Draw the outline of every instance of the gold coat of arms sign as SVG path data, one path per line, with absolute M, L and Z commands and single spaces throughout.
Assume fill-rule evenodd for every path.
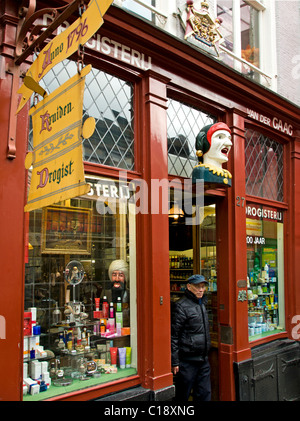
M 194 5 L 192 0 L 187 0 L 187 14 L 186 23 L 185 40 L 191 37 L 203 43 L 209 47 L 213 47 L 217 51 L 216 46 L 224 40 L 219 30 L 220 23 L 219 19 L 213 19 L 210 14 L 208 10 L 209 6 L 207 2 L 202 2 L 200 10 L 195 9 Z

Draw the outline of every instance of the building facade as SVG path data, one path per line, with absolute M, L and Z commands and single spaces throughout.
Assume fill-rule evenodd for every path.
M 300 173 L 298 42 L 292 34 L 287 48 L 282 34 L 289 18 L 292 23 L 287 30 L 295 34 L 299 17 L 299 2 L 290 2 L 284 19 L 280 18 L 284 2 L 271 2 L 267 7 L 261 2 L 218 1 L 202 4 L 195 2 L 167 2 L 115 1 L 105 13 L 103 25 L 84 46 L 83 55 L 74 55 L 53 67 L 39 82 L 48 95 L 76 74 L 79 66 L 91 65 L 93 70 L 86 76 L 83 103 L 83 121 L 92 116 L 95 120 L 94 134 L 82 140 L 85 180 L 91 187 L 87 194 L 24 213 L 31 177 L 31 168 L 24 168 L 27 151 L 34 151 L 33 130 L 29 112 L 42 98 L 34 96 L 20 112 L 15 114 L 20 98 L 17 92 L 29 67 L 39 51 L 81 15 L 77 5 L 67 23 L 63 22 L 32 55 L 21 61 L 19 32 L 26 9 L 19 10 L 19 2 L 7 0 L 1 4 L 1 67 L 0 72 L 2 145 L 0 171 L 1 199 L 1 268 L 0 321 L 1 373 L 0 396 L 2 400 L 119 400 L 123 399 L 172 400 L 176 383 L 171 372 L 170 328 L 172 304 L 182 295 L 188 275 L 201 272 L 208 280 L 208 308 L 213 346 L 210 354 L 213 400 L 299 400 L 299 344 L 300 296 L 297 263 L 299 259 L 299 177 Z M 230 127 L 233 143 L 226 168 L 232 176 L 231 186 L 193 185 L 191 177 L 197 161 L 194 139 L 202 128 L 217 121 L 224 122 Z M 51 21 L 50 8 L 58 9 L 69 2 L 37 2 L 36 10 L 41 10 L 37 23 L 47 25 Z M 61 132 L 61 138 L 38 152 L 46 158 L 67 141 L 67 132 Z M 52 174 L 48 181 L 58 184 L 72 171 L 70 165 Z M 111 274 L 121 269 L 125 272 L 125 282 L 116 287 Z M 71 282 L 67 274 L 75 268 L 82 274 L 77 282 Z M 60 114 L 58 108 L 56 116 L 48 120 L 53 127 Z M 112 303 L 111 312 L 106 314 L 106 302 Z M 203 27 L 213 32 L 209 40 Z M 270 30 L 275 37 L 265 37 Z M 171 212 L 180 207 L 182 213 Z M 69 115 L 64 115 L 66 127 Z

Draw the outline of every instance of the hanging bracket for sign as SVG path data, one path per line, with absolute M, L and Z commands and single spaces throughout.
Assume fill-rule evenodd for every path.
M 18 94 L 20 74 L 20 65 L 44 43 L 63 22 L 67 20 L 83 3 L 88 3 L 88 0 L 75 0 L 69 5 L 58 8 L 45 8 L 35 12 L 36 4 L 36 0 L 23 0 L 19 12 L 20 19 L 18 24 L 16 41 L 15 58 L 15 64 L 12 69 L 12 89 L 10 107 L 10 116 L 7 146 L 7 159 L 16 159 L 16 140 L 17 120 L 16 111 L 18 107 Z M 47 26 L 34 23 L 45 14 L 50 15 L 54 20 Z M 42 95 L 41 87 L 33 89 L 28 85 L 29 89 Z M 26 85 L 24 79 L 24 87 Z
M 73 54 L 78 49 L 79 45 L 84 45 L 94 34 L 104 22 L 103 16 L 114 0 L 74 0 L 69 5 L 59 8 L 46 8 L 35 12 L 36 0 L 23 0 L 19 12 L 20 20 L 18 24 L 16 41 L 15 60 L 14 66 L 11 70 L 12 76 L 12 85 L 10 109 L 10 116 L 7 147 L 7 159 L 14 159 L 16 156 L 16 143 L 17 115 L 21 109 L 25 106 L 31 96 L 33 91 L 45 97 L 45 91 L 37 84 L 45 75 L 49 71 L 56 65 Z M 32 79 L 26 79 L 19 89 L 20 70 L 20 66 L 32 54 L 46 44 L 25 74 Z M 69 25 L 68 28 L 55 37 L 47 44 L 46 40 L 50 38 L 55 30 L 78 10 L 79 14 L 79 18 Z M 48 26 L 34 23 L 40 18 L 45 14 L 49 15 L 54 19 Z M 78 66 L 81 68 L 79 74 L 83 69 L 83 51 L 81 48 L 81 57 Z M 18 104 L 18 94 L 22 95 Z M 33 89 L 32 80 L 36 82 Z
M 88 0 L 75 0 L 69 5 L 58 8 L 47 8 L 34 12 L 36 1 L 34 0 L 29 0 L 29 8 L 21 7 L 19 15 L 22 17 L 24 15 L 24 11 L 27 10 L 26 16 L 19 22 L 19 26 L 16 45 L 16 55 L 15 64 L 19 65 L 25 61 L 34 51 L 38 47 L 40 47 L 45 40 L 64 22 L 83 4 L 81 2 L 88 3 Z M 53 21 L 47 26 L 41 25 L 39 24 L 33 25 L 35 21 L 41 17 L 46 13 L 53 17 Z M 42 34 L 38 35 L 39 31 Z
M 91 38 L 104 22 L 103 16 L 113 0 L 90 0 L 87 8 L 83 11 L 82 3 L 77 0 L 73 1 L 72 6 L 75 2 L 81 16 L 76 20 L 63 31 L 45 45 L 26 73 L 38 82 L 56 65 L 69 57 L 78 50 L 79 45 L 83 45 Z M 23 108 L 31 96 L 32 92 L 23 84 L 18 91 L 21 96 L 20 102 L 17 110 L 17 114 Z M 54 29 L 61 20 L 66 11 L 59 17 L 55 20 L 56 24 L 50 25 L 46 31 L 50 28 Z M 39 46 L 34 43 L 29 47 L 32 50 Z M 42 34 L 38 39 L 45 37 Z

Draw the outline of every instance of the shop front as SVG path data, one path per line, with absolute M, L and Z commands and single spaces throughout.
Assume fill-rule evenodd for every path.
M 263 369 L 267 379 L 271 363 L 273 387 L 280 391 L 280 379 L 288 383 L 292 370 L 299 370 L 299 352 L 296 315 L 300 313 L 300 296 L 297 267 L 299 229 L 296 223 L 299 212 L 299 192 L 296 175 L 299 171 L 298 108 L 238 74 L 189 44 L 171 37 L 159 29 L 112 4 L 105 15 L 103 25 L 85 45 L 82 66 L 91 65 L 91 70 L 86 77 L 83 101 L 83 121 L 90 117 L 95 118 L 95 130 L 91 136 L 82 140 L 85 181 L 90 187 L 87 193 L 24 213 L 31 180 L 31 168 L 25 169 L 26 152 L 34 150 L 33 131 L 29 108 L 35 106 L 34 100 L 20 111 L 16 119 L 16 157 L 7 157 L 7 144 L 2 147 L 0 173 L 2 178 L 1 257 L 3 278 L 1 284 L 1 371 L 8 382 L 1 381 L 0 398 L 4 400 L 30 401 L 49 400 L 173 400 L 176 383 L 171 370 L 170 326 L 173 303 L 182 296 L 188 276 L 200 272 L 207 280 L 208 308 L 212 346 L 210 357 L 213 401 L 260 400 L 259 378 Z M 201 129 L 216 122 L 225 122 L 230 129 L 232 145 L 225 168 L 231 176 L 230 184 L 192 183 L 192 171 L 198 163 L 194 141 Z M 49 93 L 70 79 L 78 70 L 76 54 L 57 65 L 43 77 L 39 84 Z M 13 119 L 9 114 L 13 83 L 21 83 L 18 72 L 7 72 L 1 83 L 1 93 L 9 100 L 0 106 L 7 119 L 1 125 L 7 136 Z M 15 33 L 18 20 L 16 3 L 8 1 L 3 27 L 5 34 Z M 280 398 L 298 399 L 299 382 L 295 380 L 286 397 L 279 393 Z M 15 59 L 13 46 L 9 49 L 6 42 L 3 48 L 5 58 L 12 67 Z M 52 183 L 60 184 L 65 169 L 52 174 Z M 262 348 L 272 361 L 260 363 Z M 272 359 L 277 352 L 276 365 Z

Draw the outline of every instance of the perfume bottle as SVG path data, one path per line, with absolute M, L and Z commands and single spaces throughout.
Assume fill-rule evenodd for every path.
M 59 336 L 59 341 L 57 347 L 61 349 L 64 349 L 65 347 L 64 337 L 63 333 L 60 333 Z
M 55 363 L 56 362 L 52 361 L 50 367 L 50 377 L 51 379 L 55 379 L 56 377 L 56 370 Z
M 56 302 L 56 307 L 52 314 L 52 319 L 53 325 L 57 325 L 61 323 L 61 312 L 58 307 L 58 305 Z

